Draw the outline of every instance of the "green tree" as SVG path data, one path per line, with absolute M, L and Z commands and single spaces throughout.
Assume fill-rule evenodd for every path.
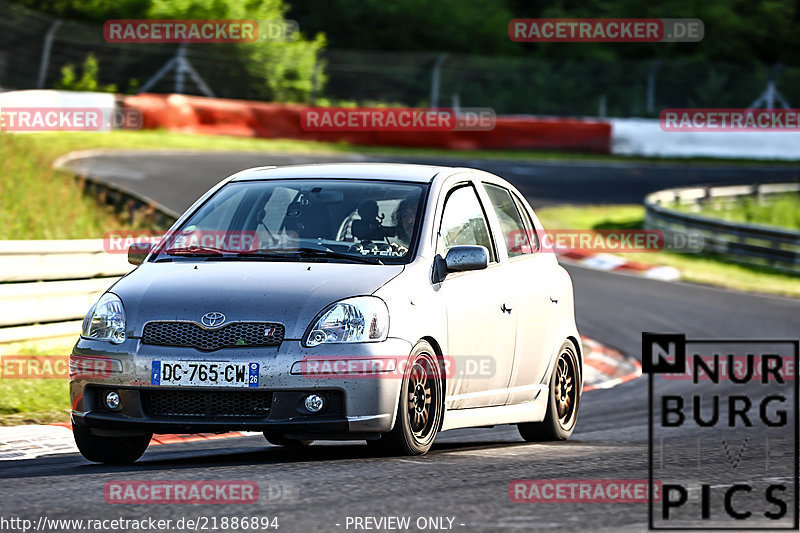
M 645 59 L 662 58 L 683 58 L 716 62 L 800 65 L 800 32 L 795 31 L 800 18 L 800 3 L 795 0 L 651 0 L 560 0 L 555 3 L 549 0 L 508 0 L 516 18 L 552 17 L 633 18 L 699 18 L 704 22 L 705 32 L 704 39 L 697 43 L 530 43 L 520 44 L 527 52 L 546 57 L 579 59 L 584 58 L 598 59 L 629 58 Z
M 102 24 L 108 19 L 144 18 L 151 4 L 151 0 L 10 0 L 14 3 L 20 4 L 41 12 L 50 14 L 59 18 L 77 20 Z
M 288 7 L 280 0 L 16 0 L 16 2 L 58 17 L 100 23 L 110 19 L 241 19 L 255 20 L 261 23 L 278 23 L 284 20 Z M 234 61 L 261 85 L 258 94 L 274 100 L 289 101 L 306 101 L 311 93 L 315 67 L 319 61 L 318 57 L 325 45 L 325 37 L 320 33 L 309 39 L 300 32 L 287 39 L 270 41 L 261 37 L 257 42 L 237 44 Z M 74 87 L 85 82 L 91 84 L 86 78 L 86 69 L 82 78 L 77 81 L 73 65 L 67 65 L 62 72 L 62 83 Z M 322 73 L 316 77 L 319 88 L 324 82 L 326 77 Z
M 68 64 L 61 68 L 62 77 L 56 88 L 67 90 L 101 92 L 117 92 L 117 87 L 113 84 L 101 86 L 98 82 L 99 68 L 97 58 L 90 53 L 86 58 L 82 67 L 82 74 L 78 78 L 73 64 Z
M 290 1 L 289 16 L 310 32 L 324 32 L 331 48 L 409 51 L 446 51 L 492 55 L 514 55 L 520 51 L 519 46 L 508 38 L 507 25 L 513 17 L 506 0 L 334 0 L 299 1 Z
M 153 0 L 147 13 L 148 18 L 251 19 L 258 21 L 262 29 L 259 42 L 236 45 L 240 52 L 248 60 L 244 62 L 246 70 L 269 88 L 272 100 L 281 101 L 307 101 L 312 91 L 315 65 L 325 44 L 325 37 L 320 33 L 311 40 L 306 40 L 300 32 L 287 39 L 267 40 L 266 29 L 269 24 L 277 24 L 284 21 L 287 9 L 282 0 L 247 0 L 240 2 L 233 0 Z M 317 75 L 318 88 L 325 82 L 324 75 Z

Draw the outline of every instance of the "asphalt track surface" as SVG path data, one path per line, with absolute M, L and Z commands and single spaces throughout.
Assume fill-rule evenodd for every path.
M 260 436 L 152 447 L 136 465 L 125 467 L 93 466 L 76 454 L 0 463 L 0 516 L 67 518 L 172 518 L 207 516 L 278 516 L 281 531 L 356 531 L 346 517 L 411 516 L 412 532 L 418 517 L 452 517 L 454 531 L 553 530 L 646 530 L 648 513 L 647 503 L 512 503 L 509 497 L 509 483 L 516 479 L 648 479 L 648 381 L 644 377 L 610 389 L 585 393 L 577 429 L 570 441 L 552 444 L 525 444 L 511 425 L 441 433 L 429 455 L 416 458 L 379 458 L 371 456 L 363 443 L 324 443 L 299 451 L 270 446 Z M 691 339 L 797 339 L 800 328 L 800 301 L 568 267 L 575 284 L 577 322 L 581 333 L 637 356 L 642 353 L 642 331 L 684 333 Z M 712 517 L 702 525 L 735 526 L 726 520 L 721 504 L 725 487 L 734 482 L 751 484 L 757 497 L 736 496 L 737 505 L 758 513 L 776 508 L 764 503 L 763 488 L 766 483 L 786 484 L 789 518 L 793 511 L 794 408 L 789 404 L 789 425 L 774 430 L 716 427 L 699 429 L 689 424 L 673 429 L 655 464 L 656 479 L 680 480 L 691 487 L 688 508 L 699 518 L 699 484 L 713 484 Z M 464 162 L 460 165 L 482 167 L 509 178 L 534 204 L 638 202 L 647 191 L 675 185 L 795 180 L 798 169 L 696 168 L 669 166 Z M 221 177 L 246 166 L 308 162 L 306 156 L 192 154 L 103 156 L 91 160 L 92 173 L 109 177 L 176 210 L 181 210 Z M 103 498 L 104 483 L 119 480 L 256 480 L 262 495 L 257 503 L 245 505 L 108 505 Z M 689 396 L 697 390 L 691 382 L 656 379 L 656 394 L 667 392 Z M 783 393 L 791 404 L 795 381 L 771 385 L 769 391 Z M 770 458 L 765 462 L 764 435 L 773 438 Z M 730 383 L 713 390 L 724 395 L 740 390 Z M 755 402 L 766 394 L 763 387 L 751 392 Z
M 382 157 L 351 154 L 328 156 L 291 155 L 267 153 L 193 153 L 166 151 L 143 156 L 141 152 L 120 151 L 110 155 L 99 155 L 86 159 L 76 159 L 67 164 L 68 168 L 79 169 L 153 199 L 178 212 L 182 212 L 204 192 L 224 177 L 240 170 L 258 166 L 310 163 L 377 161 L 472 167 L 492 172 L 509 180 L 537 207 L 562 203 L 584 204 L 603 203 L 640 203 L 648 192 L 671 187 L 706 184 L 743 184 L 767 182 L 794 182 L 800 180 L 800 167 L 780 166 L 697 166 L 649 163 L 535 162 L 492 160 L 473 160 L 467 157 L 447 159 Z

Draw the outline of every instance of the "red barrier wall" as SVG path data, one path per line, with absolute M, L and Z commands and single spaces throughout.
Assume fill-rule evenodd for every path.
M 143 115 L 143 129 L 164 128 L 170 130 L 190 133 L 271 138 L 284 138 L 330 142 L 344 142 L 360 145 L 420 147 L 464 150 L 477 149 L 531 149 L 610 153 L 611 143 L 611 124 L 594 120 L 522 118 L 497 117 L 496 128 L 490 131 L 340 131 L 330 132 L 306 131 L 301 126 L 301 113 L 308 106 L 219 99 L 179 95 L 141 94 L 123 98 L 123 106 L 139 109 Z

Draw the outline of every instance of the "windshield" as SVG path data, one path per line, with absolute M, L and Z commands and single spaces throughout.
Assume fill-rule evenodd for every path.
M 310 179 L 231 182 L 217 192 L 160 244 L 156 260 L 181 256 L 235 259 L 286 259 L 350 261 L 381 263 L 405 263 L 412 259 L 426 185 L 389 181 Z

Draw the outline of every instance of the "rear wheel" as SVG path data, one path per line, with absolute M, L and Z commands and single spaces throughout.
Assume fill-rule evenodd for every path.
M 580 364 L 574 345 L 570 342 L 564 342 L 550 380 L 548 406 L 545 418 L 542 422 L 522 423 L 518 425 L 519 431 L 524 440 L 531 442 L 559 440 L 567 440 L 573 432 L 577 420 L 580 398 Z
M 409 455 L 424 455 L 431 447 L 441 425 L 443 414 L 443 397 L 444 393 L 441 367 L 433 349 L 428 342 L 420 341 L 414 348 L 409 358 L 409 363 L 403 379 L 394 428 L 391 432 L 385 434 L 378 440 L 366 441 L 370 447 L 382 453 Z
M 270 432 L 264 432 L 265 439 L 270 443 L 274 445 L 289 447 L 306 447 L 311 445 L 314 441 L 312 440 L 304 440 L 287 438 L 282 434 Z
M 98 436 L 92 434 L 87 426 L 73 426 L 73 433 L 77 447 L 82 455 L 89 461 L 110 464 L 131 464 L 141 457 L 147 448 L 152 437 L 152 432 L 139 436 L 112 437 Z

